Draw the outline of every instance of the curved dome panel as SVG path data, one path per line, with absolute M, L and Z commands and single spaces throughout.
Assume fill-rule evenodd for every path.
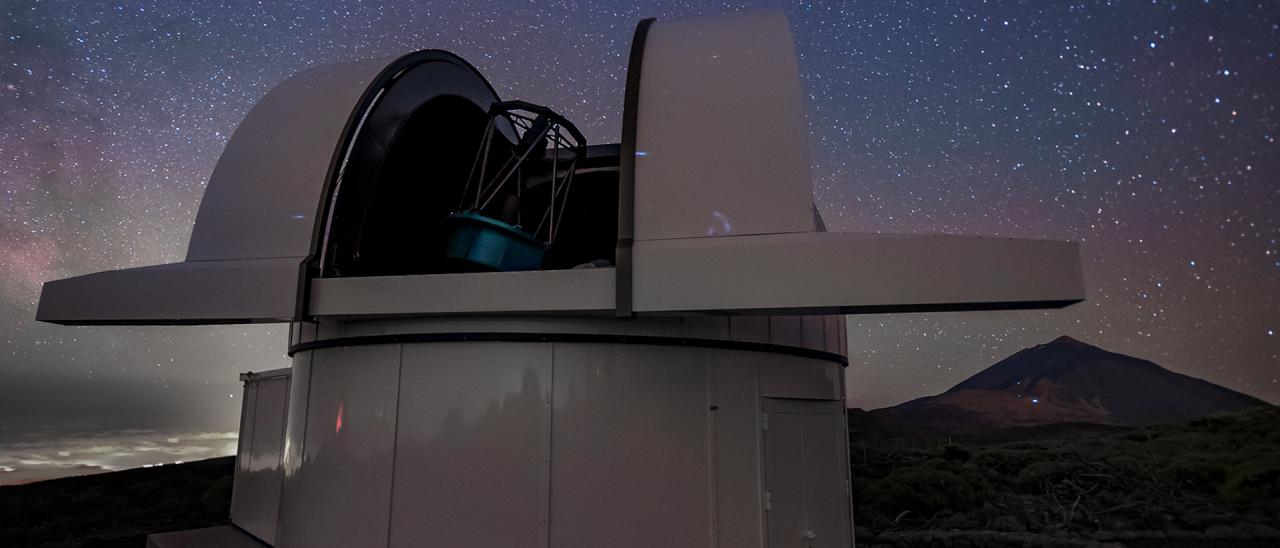
M 356 168 L 377 171 L 401 126 L 419 106 L 442 95 L 456 94 L 484 108 L 497 97 L 491 87 L 473 67 L 453 54 L 430 49 L 395 58 L 364 60 L 320 66 L 300 72 L 277 85 L 253 107 L 231 137 L 212 174 L 196 218 L 185 262 L 98 273 L 45 283 L 36 319 L 65 324 L 172 324 L 286 321 L 301 317 L 308 260 L 318 252 L 332 192 L 339 186 L 344 166 L 353 158 Z M 412 93 L 394 93 L 403 88 Z
M 638 91 L 635 107 L 634 238 L 640 240 L 815 231 L 804 105 L 796 55 L 787 18 L 781 11 L 767 10 L 670 22 L 658 20 L 648 28 L 643 47 Z
M 255 104 L 232 135 L 216 165 L 203 196 L 188 247 L 187 261 L 293 257 L 309 255 L 319 202 L 332 162 L 324 160 L 334 157 L 359 104 L 370 89 L 370 84 L 394 59 L 378 59 L 325 65 L 302 71 L 277 85 Z
M 398 130 L 418 106 L 442 94 L 457 94 L 485 106 L 497 98 L 491 87 L 474 68 L 455 54 L 430 49 L 400 57 L 339 63 L 308 69 L 280 83 L 257 103 L 232 135 L 211 176 L 198 213 L 188 249 L 187 261 L 306 257 L 315 251 L 330 181 L 338 180 L 348 159 L 369 161 L 369 156 L 379 159 L 395 138 Z M 348 143 L 357 132 L 355 148 Z

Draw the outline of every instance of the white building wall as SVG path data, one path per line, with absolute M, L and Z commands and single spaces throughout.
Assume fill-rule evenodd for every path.
M 835 361 L 787 354 L 774 347 L 715 348 L 688 338 L 681 344 L 636 344 L 625 337 L 696 335 L 702 338 L 776 344 L 791 342 L 828 348 L 831 322 L 773 322 L 763 316 L 742 322 L 725 318 L 696 322 L 584 320 L 559 324 L 567 330 L 576 326 L 593 336 L 618 333 L 621 342 L 514 342 L 500 341 L 412 342 L 412 331 L 441 334 L 422 321 L 354 324 L 327 332 L 351 336 L 394 336 L 383 344 L 303 350 L 295 354 L 294 391 L 289 417 L 285 463 L 286 477 L 276 545 L 285 547 L 412 546 L 648 547 L 652 546 L 765 547 L 771 533 L 794 538 L 798 531 L 770 532 L 770 511 L 765 510 L 767 454 L 763 424 L 766 401 L 808 401 L 843 408 L 842 366 Z M 833 512 L 847 511 L 847 456 L 841 453 L 811 462 L 794 472 L 830 483 L 845 499 Z M 838 413 L 805 428 L 828 433 L 827 441 L 844 439 L 843 421 Z M 537 319 L 493 322 L 526 333 Z M 501 332 L 480 319 L 471 326 L 481 333 Z M 831 519 L 809 514 L 806 518 L 828 523 Z
M 399 345 L 376 345 L 313 350 L 301 463 L 287 478 L 278 541 L 280 546 L 311 547 L 374 547 L 387 545 L 400 361 Z
M 403 348 L 390 535 L 390 547 L 444 546 L 545 547 L 548 539 L 551 432 L 552 351 L 549 343 L 508 343 L 491 345 L 460 343 L 406 344 Z
M 284 426 L 289 389 L 289 372 L 285 370 L 245 376 L 241 424 L 230 516 L 233 523 L 258 538 L 269 542 L 274 541 L 283 475 L 282 464 L 282 447 L 284 440 Z
M 712 535 L 709 454 L 707 349 L 603 344 L 556 344 L 551 508 L 552 514 L 551 545 L 559 548 L 685 546 L 709 546 Z
M 714 420 L 711 425 L 714 440 L 712 460 L 715 496 L 713 518 L 716 534 L 715 545 L 719 548 L 759 548 L 764 546 L 764 523 L 762 461 L 759 385 L 757 370 L 760 363 L 770 356 L 752 352 L 718 350 L 708 352 L 708 363 L 712 380 L 711 403 Z
M 257 383 L 246 382 L 243 389 L 241 405 L 241 417 L 237 443 L 236 468 L 233 478 L 233 486 L 230 517 L 233 522 L 238 524 L 246 519 L 248 509 L 252 503 L 248 492 L 249 488 L 248 484 L 249 474 L 248 466 L 252 442 L 256 405 Z

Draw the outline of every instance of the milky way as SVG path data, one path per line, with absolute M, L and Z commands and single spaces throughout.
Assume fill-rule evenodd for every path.
M 941 391 L 1010 352 L 1066 334 L 1268 399 L 1280 399 L 1280 158 L 1276 84 L 1280 82 L 1280 4 L 1209 2 L 892 2 L 788 3 L 807 95 L 816 200 L 832 231 L 945 232 L 1082 241 L 1090 301 L 1065 310 L 854 317 L 850 319 L 850 403 L 875 407 Z M 41 281 L 95 271 L 181 260 L 205 182 L 223 146 L 243 115 L 274 83 L 305 67 L 344 59 L 390 55 L 431 47 L 452 50 L 477 65 L 504 97 L 546 103 L 572 118 L 592 142 L 618 141 L 626 58 L 634 25 L 642 17 L 670 18 L 735 10 L 749 4 L 670 2 L 638 7 L 631 2 L 266 2 L 9 2 L 0 11 L 0 414 L 31 416 L 74 414 L 233 416 L 238 406 L 236 372 L 282 367 L 286 327 L 142 328 L 48 326 L 32 321 Z

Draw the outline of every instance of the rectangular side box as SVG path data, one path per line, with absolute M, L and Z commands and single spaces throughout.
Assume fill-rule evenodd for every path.
M 287 405 L 289 394 L 290 368 L 258 373 L 247 373 L 240 376 L 244 384 L 241 424 L 230 517 L 234 524 L 263 542 L 274 544 L 283 476 L 282 455 Z

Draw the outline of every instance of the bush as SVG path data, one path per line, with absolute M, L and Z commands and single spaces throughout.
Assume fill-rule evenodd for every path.
M 885 514 L 895 516 L 903 512 L 910 512 L 926 518 L 942 511 L 965 512 L 986 502 L 992 495 L 991 486 L 981 475 L 971 469 L 937 466 L 934 461 L 925 466 L 915 467 L 896 471 L 881 480 L 862 483 L 857 503 Z
M 1077 462 L 1053 460 L 1047 460 L 1029 464 L 1018 474 L 1016 485 L 1021 492 L 1036 494 L 1044 492 L 1045 488 L 1071 478 L 1086 470 L 1085 466 Z
M 1226 479 L 1225 463 L 1220 460 L 1213 461 L 1199 460 L 1178 460 L 1166 465 L 1157 472 L 1158 476 L 1171 484 L 1197 492 L 1211 494 L 1218 490 Z
M 975 459 L 975 465 L 986 470 L 993 475 L 1003 477 L 1010 480 L 1017 477 L 1022 470 L 1032 463 L 1050 459 L 1054 456 L 1045 449 L 1010 449 L 1006 447 L 983 450 Z
M 942 456 L 943 459 L 949 462 L 964 463 L 969 461 L 972 456 L 970 452 L 962 447 L 955 445 L 947 445 L 944 449 Z
M 202 500 L 206 511 L 214 518 L 221 518 L 226 514 L 231 503 L 233 482 L 233 475 L 229 474 L 217 480 L 203 493 Z
M 1280 498 L 1280 454 L 1270 459 L 1247 462 L 1233 469 L 1228 476 L 1222 490 L 1222 495 L 1230 502 L 1241 505 L 1275 506 Z
M 1015 439 L 1016 432 L 969 440 L 942 448 L 934 445 L 935 436 L 914 444 L 909 433 L 864 444 L 862 438 L 853 439 L 856 522 L 874 535 L 884 531 L 987 530 L 1089 540 L 1128 538 L 1132 535 L 1188 539 L 1213 527 L 1238 534 L 1242 545 L 1277 545 L 1274 533 L 1260 534 L 1255 531 L 1280 531 L 1280 408 L 1266 407 L 1184 423 L 1084 434 L 1068 429 L 1048 437 L 1040 430 L 1033 441 Z M 1155 540 L 1142 546 L 1163 545 Z

